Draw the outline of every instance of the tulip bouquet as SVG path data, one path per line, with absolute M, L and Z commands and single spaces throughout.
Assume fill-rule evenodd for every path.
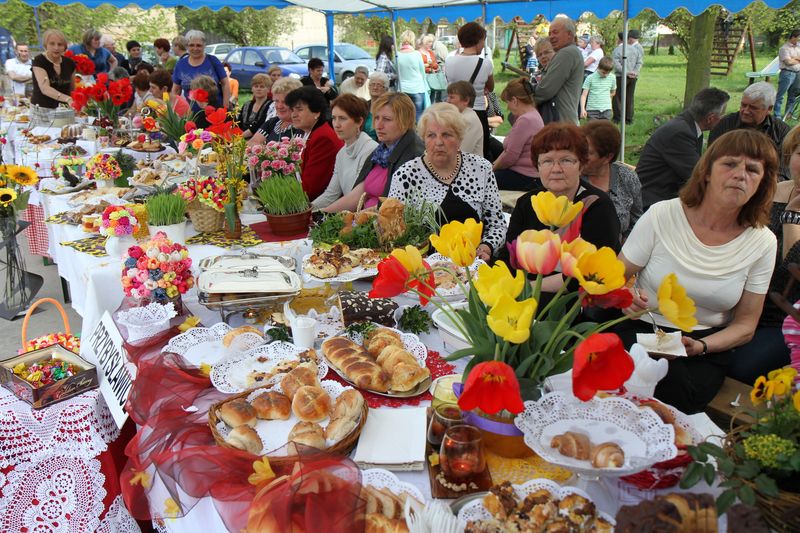
M 153 298 L 159 301 L 164 301 L 175 298 L 184 293 L 194 285 L 194 279 L 191 270 L 192 261 L 185 246 L 170 241 L 163 232 L 158 232 L 152 239 L 143 244 L 130 247 L 123 257 L 122 283 L 125 295 L 138 299 Z
M 72 105 L 77 112 L 81 112 L 85 108 L 98 113 L 100 117 L 108 118 L 112 122 L 114 127 L 118 126 L 120 108 L 131 99 L 133 94 L 133 89 L 129 78 L 125 77 L 116 81 L 109 81 L 108 74 L 102 73 L 97 76 L 96 84 L 89 86 L 79 87 L 72 91 L 71 96 L 73 100 Z
M 170 102 L 170 95 L 167 91 L 162 94 L 162 100 L 152 99 L 148 100 L 145 107 L 142 110 L 143 121 L 148 117 L 154 117 L 157 123 L 160 131 L 164 133 L 171 141 L 177 143 L 184 134 L 197 128 L 194 119 L 196 115 L 188 111 L 186 115 L 180 115 L 174 110 L 174 106 Z
M 132 235 L 137 231 L 139 222 L 133 212 L 125 207 L 112 205 L 105 208 L 102 214 L 101 221 L 100 234 L 109 237 L 120 237 Z
M 687 469 L 681 481 L 681 488 L 689 488 L 704 478 L 713 481 L 717 472 L 721 473 L 727 480 L 720 485 L 725 488 L 716 501 L 718 510 L 722 514 L 737 498 L 746 504 L 755 505 L 767 501 L 774 503 L 782 496 L 781 491 L 797 493 L 800 487 L 800 393 L 796 379 L 798 371 L 791 367 L 786 367 L 757 378 L 750 394 L 751 402 L 759 408 L 747 413 L 756 421 L 748 426 L 740 426 L 729 435 L 723 447 L 709 441 L 687 449 L 695 461 Z M 800 520 L 796 513 L 792 513 L 792 517 L 784 524 L 769 522 L 774 529 L 781 531 L 797 530 Z
M 85 54 L 76 54 L 70 50 L 64 51 L 64 56 L 73 60 L 75 64 L 77 73 L 81 75 L 85 75 L 89 76 L 94 74 L 96 69 L 93 61 Z
M 279 141 L 271 141 L 264 145 L 255 145 L 247 147 L 246 155 L 248 166 L 256 172 L 261 179 L 266 179 L 274 175 L 294 175 L 299 168 L 303 149 L 305 144 L 302 138 L 297 137 L 291 138 L 284 137 Z
M 577 321 L 582 309 L 588 306 L 625 309 L 632 304 L 632 293 L 626 286 L 625 267 L 610 247 L 597 248 L 579 236 L 583 205 L 545 191 L 531 198 L 533 208 L 539 219 L 551 229 L 525 231 L 510 245 L 512 269 L 502 261 L 478 267 L 477 278 L 468 278 L 468 285 L 461 285 L 467 297 L 467 308 L 455 309 L 442 298 L 431 299 L 435 292 L 432 269 L 422 258 L 419 250 L 411 246 L 394 250 L 379 266 L 370 297 L 392 297 L 409 290 L 418 294 L 423 305 L 429 301 L 449 314 L 470 346 L 450 354 L 450 360 L 473 355 L 466 369 L 465 397 L 470 398 L 470 384 L 476 381 L 486 384 L 511 383 L 518 379 L 520 391 L 524 399 L 537 399 L 546 377 L 573 369 L 573 393 L 586 402 L 599 390 L 612 390 L 620 387 L 632 374 L 633 362 L 618 336 L 601 332 L 624 320 L 657 310 L 678 327 L 689 332 L 695 324 L 693 304 L 673 274 L 666 277 L 658 292 L 658 307 L 603 323 Z M 440 234 L 429 237 L 433 247 L 460 268 L 465 268 L 474 261 L 482 233 L 482 224 L 470 219 L 463 223 L 454 221 L 441 227 Z M 555 272 L 560 263 L 563 285 L 546 305 L 539 306 L 543 278 Z M 511 412 L 521 412 L 521 403 L 515 403 Z M 480 394 L 488 400 L 491 394 Z

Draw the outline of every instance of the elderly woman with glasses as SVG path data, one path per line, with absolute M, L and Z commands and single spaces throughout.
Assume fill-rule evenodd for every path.
M 374 101 L 381 96 L 390 90 L 390 78 L 383 72 L 376 71 L 369 75 L 367 86 L 370 97 L 369 100 Z M 363 131 L 373 139 L 377 141 L 378 139 L 377 135 L 373 126 L 373 120 L 372 111 L 371 109 L 364 124 Z
M 206 38 L 203 32 L 196 30 L 190 30 L 185 37 L 188 44 L 188 55 L 178 59 L 173 72 L 173 83 L 172 94 L 179 95 L 183 92 L 187 96 L 191 88 L 192 79 L 202 75 L 209 76 L 220 88 L 220 94 L 212 101 L 207 104 L 217 107 L 227 106 L 231 98 L 231 90 L 228 81 L 228 75 L 219 59 L 214 56 L 205 53 Z
M 549 228 L 539 220 L 532 206 L 531 197 L 543 191 L 548 191 L 559 197 L 565 197 L 572 202 L 582 201 L 585 207 L 579 236 L 599 248 L 605 246 L 620 250 L 620 225 L 613 203 L 606 193 L 581 178 L 582 170 L 587 163 L 589 147 L 586 138 L 578 127 L 573 124 L 557 122 L 546 125 L 533 137 L 531 148 L 531 158 L 540 175 L 540 181 L 536 183 L 533 190 L 519 198 L 512 213 L 506 236 L 506 243 L 513 243 L 524 230 L 541 230 Z M 542 287 L 545 292 L 555 293 L 562 285 L 564 279 L 559 272 L 544 278 Z M 500 250 L 500 258 L 507 261 L 509 257 L 508 248 Z

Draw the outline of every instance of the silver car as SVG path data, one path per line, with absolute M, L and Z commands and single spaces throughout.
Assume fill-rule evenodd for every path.
M 223 61 L 226 57 L 232 50 L 238 46 L 237 44 L 233 43 L 215 43 L 217 44 L 206 45 L 205 50 L 206 54 L 212 55 Z
M 376 66 L 374 57 L 364 50 L 354 44 L 346 43 L 339 43 L 334 45 L 334 63 L 335 79 L 337 84 L 354 75 L 356 67 L 362 65 L 367 67 L 370 72 L 374 71 Z M 311 44 L 301 46 L 294 49 L 295 53 L 307 62 L 310 59 L 315 57 L 321 59 L 326 65 L 327 70 L 328 54 L 327 44 Z

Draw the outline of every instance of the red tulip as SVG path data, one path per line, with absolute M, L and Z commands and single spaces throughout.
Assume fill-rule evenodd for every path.
M 104 85 L 108 82 L 108 75 L 105 73 L 101 73 L 97 75 L 96 79 L 97 83 Z
M 189 95 L 190 99 L 194 100 L 199 103 L 208 103 L 208 92 L 203 89 L 195 89 L 190 91 Z
M 193 121 L 187 121 L 184 127 L 186 133 L 188 133 L 192 131 L 197 128 L 196 123 Z
M 634 363 L 631 357 L 624 348 L 621 339 L 614 333 L 595 333 L 581 342 L 575 350 L 572 371 L 573 394 L 583 401 L 588 401 L 595 395 L 598 390 L 614 390 L 620 388 L 631 375 L 634 368 Z
M 587 293 L 581 288 L 580 292 L 583 297 L 582 304 L 583 307 L 598 307 L 606 309 L 611 308 L 624 309 L 630 307 L 633 301 L 633 295 L 630 289 L 623 287 L 602 295 L 594 295 Z
M 485 413 L 492 415 L 502 410 L 506 410 L 516 415 L 525 409 L 521 397 L 519 383 L 512 367 L 501 361 L 487 361 L 477 365 L 470 371 L 461 396 L 458 401 L 458 405 L 463 410 L 471 410 L 478 408 Z
M 371 298 L 393 297 L 413 289 L 420 292 L 420 303 L 425 306 L 434 292 L 435 281 L 431 268 L 428 263 L 422 260 L 418 253 L 409 253 L 407 249 L 412 247 L 408 246 L 406 250 L 400 249 L 394 250 L 392 254 L 378 264 L 378 274 L 373 282 L 373 287 L 369 294 Z

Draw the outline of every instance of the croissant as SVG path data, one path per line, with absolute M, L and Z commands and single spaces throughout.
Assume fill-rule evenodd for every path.
M 588 460 L 592 449 L 591 444 L 587 436 L 579 433 L 569 431 L 561 435 L 557 435 L 553 437 L 550 444 L 552 448 L 556 448 L 562 455 L 575 458 L 581 460 Z
M 419 384 L 426 380 L 430 375 L 430 370 L 426 367 L 420 367 L 418 363 L 415 361 L 410 364 L 405 362 L 397 364 L 391 371 L 391 387 L 393 391 L 403 392 L 412 390 Z
M 384 369 L 390 372 L 398 363 L 405 363 L 419 366 L 416 360 L 411 353 L 404 349 L 403 345 L 388 345 L 381 351 L 377 357 L 377 363 Z
M 616 443 L 607 442 L 594 447 L 591 452 L 591 462 L 594 467 L 599 468 L 619 468 L 623 466 L 625 459 L 623 450 Z
M 323 353 L 327 359 L 358 387 L 386 393 L 389 389 L 390 376 L 375 361 L 366 350 L 349 339 L 342 337 L 335 337 L 325 341 L 322 346 Z

